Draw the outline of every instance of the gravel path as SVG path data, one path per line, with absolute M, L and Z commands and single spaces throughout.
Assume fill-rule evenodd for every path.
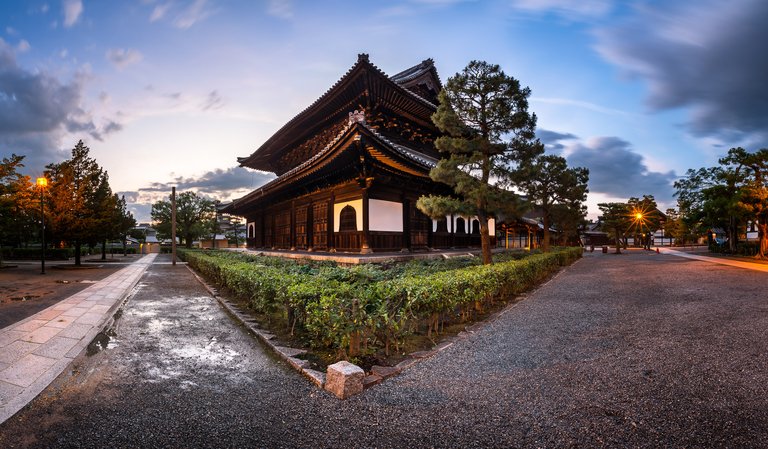
M 498 319 L 399 376 L 342 403 L 317 388 L 265 352 L 260 345 L 241 331 L 181 266 L 154 265 L 120 319 L 116 346 L 82 361 L 77 374 L 62 378 L 28 407 L 0 427 L 0 447 L 581 447 L 766 447 L 768 440 L 767 298 L 766 274 L 651 253 L 633 252 L 622 256 L 590 254 L 504 313 Z

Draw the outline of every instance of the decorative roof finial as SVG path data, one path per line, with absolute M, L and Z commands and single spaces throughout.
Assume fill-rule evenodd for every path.
M 358 62 L 369 62 L 369 55 L 366 53 L 362 53 L 358 54 Z
M 354 112 L 350 112 L 348 115 L 348 124 L 351 125 L 355 123 L 359 123 L 366 124 L 365 113 L 364 111 L 355 110 Z

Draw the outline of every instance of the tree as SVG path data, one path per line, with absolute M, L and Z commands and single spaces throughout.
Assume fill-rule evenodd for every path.
M 694 170 L 690 168 L 684 178 L 675 182 L 676 194 L 684 223 L 691 228 L 699 227 L 722 228 L 727 232 L 728 251 L 736 252 L 740 232 L 748 221 L 754 222 L 758 228 L 759 245 L 756 257 L 765 258 L 768 252 L 768 187 L 768 148 L 751 153 L 740 147 L 730 149 L 727 155 L 719 160 L 719 166 Z
M 635 242 L 641 236 L 644 248 L 650 250 L 651 234 L 661 227 L 662 217 L 658 210 L 657 204 L 653 195 L 643 195 L 642 199 L 635 197 L 631 197 L 627 203 L 631 220 L 631 224 L 628 231 L 633 231 L 635 235 Z
M 46 168 L 46 174 L 50 181 L 50 190 L 49 205 L 46 209 L 51 211 L 49 221 L 52 232 L 58 239 L 70 241 L 75 249 L 75 265 L 81 265 L 81 250 L 83 243 L 95 244 L 103 237 L 103 230 L 109 226 L 110 215 L 113 208 L 111 191 L 108 181 L 108 174 L 89 155 L 89 148 L 80 140 L 72 150 L 72 158 L 57 164 L 49 164 Z
M 21 174 L 19 170 L 23 165 L 24 156 L 13 154 L 9 157 L 3 158 L 0 162 L 0 265 L 2 261 L 2 254 L 1 247 L 5 244 L 10 244 L 17 247 L 34 226 L 35 222 L 39 220 L 39 197 L 34 197 L 34 186 L 29 177 Z M 35 204 L 34 198 L 38 199 L 36 208 Z
M 586 199 L 588 177 L 589 173 L 588 169 L 580 167 L 574 168 L 568 168 L 565 158 L 555 155 L 539 155 L 531 164 L 527 164 L 519 169 L 516 177 L 519 186 L 533 204 L 541 210 L 543 221 L 543 234 L 542 250 L 548 253 L 550 245 L 550 229 L 553 223 L 553 215 L 558 208 L 558 217 L 570 225 L 576 218 L 575 214 L 580 214 L 579 218 L 583 218 L 584 209 L 582 204 Z M 556 206 L 564 206 L 575 213 L 569 216 L 568 211 Z
M 439 95 L 439 107 L 431 119 L 445 135 L 436 139 L 435 145 L 444 155 L 430 174 L 432 179 L 452 187 L 456 196 L 425 196 L 418 200 L 417 207 L 432 218 L 439 218 L 452 213 L 477 217 L 480 225 L 483 264 L 492 263 L 488 220 L 503 212 L 509 215 L 517 215 L 521 200 L 510 189 L 514 184 L 514 171 L 543 152 L 543 147 L 535 137 L 536 115 L 528 112 L 529 88 L 521 88 L 519 81 L 505 74 L 499 66 L 480 61 L 471 61 L 463 70 L 449 79 Z
M 133 216 L 132 213 L 127 210 L 127 205 L 124 196 L 120 197 L 116 193 L 113 200 L 115 205 L 112 211 L 111 228 L 111 237 L 121 239 L 123 250 L 123 255 L 127 256 L 126 240 L 128 235 L 132 228 L 136 225 L 136 221 Z
M 744 178 L 737 196 L 737 205 L 745 217 L 754 221 L 758 229 L 758 236 L 759 242 L 756 257 L 764 260 L 768 254 L 768 149 L 762 149 L 754 153 L 749 153 L 741 147 L 731 149 L 726 157 L 720 160 L 720 164 L 727 164 L 736 167 L 736 171 L 743 171 Z
M 616 245 L 616 254 L 621 254 L 621 249 L 622 239 L 631 226 L 632 222 L 629 205 L 627 203 L 615 202 L 610 203 L 600 203 L 598 206 L 603 215 L 599 217 L 602 229 L 607 232 L 613 232 Z
M 177 232 L 183 238 L 186 248 L 191 248 L 193 240 L 209 232 L 210 220 L 215 218 L 215 204 L 212 200 L 199 196 L 193 192 L 184 192 L 178 195 L 176 202 L 177 212 L 176 210 Z M 151 214 L 152 219 L 159 233 L 167 236 L 171 235 L 171 201 L 162 200 L 153 204 Z

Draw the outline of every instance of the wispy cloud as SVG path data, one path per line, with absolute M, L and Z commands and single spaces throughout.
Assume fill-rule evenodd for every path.
M 154 22 L 163 18 L 166 14 L 173 4 L 170 2 L 162 3 L 155 6 L 149 18 L 150 22 Z
M 106 53 L 107 59 L 117 68 L 121 70 L 130 65 L 138 62 L 143 59 L 143 55 L 138 50 L 132 49 L 109 49 Z
M 569 0 L 512 0 L 512 6 L 520 10 L 536 13 L 555 13 L 566 19 L 582 19 L 606 16 L 612 9 L 612 2 L 608 0 L 581 0 L 577 1 Z
M 272 16 L 284 19 L 291 19 L 293 16 L 293 4 L 292 0 L 269 0 L 267 9 L 267 13 Z
M 64 27 L 70 27 L 74 25 L 79 19 L 83 11 L 83 4 L 81 0 L 64 0 L 63 4 L 64 16 Z
M 223 99 L 217 90 L 212 90 L 208 95 L 201 106 L 201 108 L 203 111 L 219 109 L 223 107 L 225 103 Z
M 629 113 L 625 111 L 606 107 L 593 103 L 584 101 L 562 98 L 532 97 L 530 101 L 533 103 L 539 102 L 540 103 L 551 104 L 576 107 L 610 115 L 629 115 Z
M 32 48 L 28 41 L 22 39 L 18 44 L 16 48 L 19 53 L 23 53 L 28 51 Z
M 184 8 L 174 21 L 175 26 L 182 29 L 187 29 L 199 22 L 205 19 L 213 13 L 213 10 L 208 7 L 207 0 L 194 0 L 191 4 Z

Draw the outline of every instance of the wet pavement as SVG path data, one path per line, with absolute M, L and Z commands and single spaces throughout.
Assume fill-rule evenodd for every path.
M 22 261 L 4 260 L 3 265 L 8 267 L 0 269 L 0 329 L 22 320 L 82 290 L 140 258 L 140 255 L 108 255 L 106 261 L 101 261 L 99 256 L 84 256 L 84 268 L 72 269 L 74 262 L 62 261 L 46 261 L 46 274 L 41 274 L 41 265 L 39 261 Z
M 343 402 L 318 389 L 268 353 L 227 316 L 184 266 L 152 265 L 117 322 L 113 338 L 99 346 L 107 348 L 78 360 L 72 373 L 62 376 L 33 403 L 0 427 L 0 447 L 614 447 L 765 447 L 768 440 L 768 305 L 765 301 L 766 273 L 647 252 L 633 252 L 623 255 L 589 254 L 490 323 L 436 355 L 356 397 Z

